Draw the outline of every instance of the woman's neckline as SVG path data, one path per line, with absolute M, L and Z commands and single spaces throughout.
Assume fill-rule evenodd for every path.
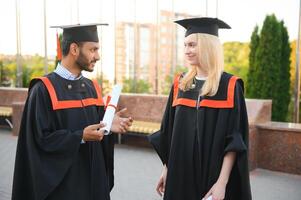
M 195 76 L 195 79 L 198 80 L 206 80 L 207 78 L 208 77 L 203 77 Z

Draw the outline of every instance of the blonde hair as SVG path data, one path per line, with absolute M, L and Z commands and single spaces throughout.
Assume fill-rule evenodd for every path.
M 203 86 L 200 91 L 200 95 L 214 96 L 217 92 L 219 85 L 220 78 L 224 69 L 224 64 L 223 49 L 218 37 L 212 35 L 200 33 L 196 33 L 197 39 L 197 46 L 199 54 L 198 56 L 199 60 L 200 66 L 189 66 L 189 70 L 180 81 L 179 88 L 184 91 L 190 90 L 193 80 L 197 73 L 197 67 L 201 67 L 204 72 L 208 75 L 206 80 Z

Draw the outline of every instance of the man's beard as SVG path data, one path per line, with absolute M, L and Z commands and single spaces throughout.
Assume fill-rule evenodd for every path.
M 90 63 L 89 61 L 85 55 L 83 54 L 81 50 L 80 51 L 79 56 L 76 61 L 76 63 L 80 68 L 80 69 L 85 71 L 92 72 L 93 70 L 94 69 L 90 69 L 89 66 L 90 64 L 95 63 L 96 63 L 96 60 L 92 60 Z

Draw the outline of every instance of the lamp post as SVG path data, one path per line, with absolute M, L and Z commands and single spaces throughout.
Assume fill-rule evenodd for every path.
M 155 77 L 155 94 L 158 94 L 159 92 L 159 77 L 158 79 L 159 73 L 158 74 L 159 67 L 159 52 L 158 54 L 159 48 L 159 34 L 160 29 L 159 18 L 159 0 L 156 0 L 156 28 L 155 45 Z
M 21 44 L 20 27 L 20 0 L 16 0 L 16 34 L 17 51 L 16 60 L 17 69 L 16 74 L 16 87 L 22 87 L 22 75 L 21 58 Z
M 46 13 L 47 15 L 46 10 L 46 0 L 44 0 L 43 2 L 44 6 L 43 4 L 44 8 L 44 74 L 48 74 L 48 65 L 47 50 L 47 22 Z
M 300 32 L 301 14 L 301 0 L 300 0 L 299 7 L 299 13 L 298 30 L 298 37 L 296 43 L 297 41 L 296 56 L 296 74 L 295 91 L 295 101 L 294 118 L 294 122 L 297 123 L 299 122 L 299 110 L 300 92 L 300 56 Z
M 114 0 L 114 37 L 115 35 L 114 44 L 114 84 L 117 84 L 117 24 L 116 13 L 117 15 L 116 10 L 116 0 Z
M 138 66 L 138 54 L 140 55 L 138 51 L 139 38 L 141 38 L 138 36 L 138 32 L 137 15 L 137 7 L 136 9 L 137 4 L 137 0 L 134 0 L 134 69 L 134 76 L 133 85 L 134 93 L 138 92 L 137 91 L 137 82 Z

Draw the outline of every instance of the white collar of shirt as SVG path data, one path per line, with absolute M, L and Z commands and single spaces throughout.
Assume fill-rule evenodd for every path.
M 82 74 L 81 74 L 78 76 L 76 76 L 69 71 L 68 69 L 61 65 L 61 63 L 58 63 L 58 64 L 55 70 L 53 71 L 57 74 L 63 78 L 69 80 L 80 80 L 78 79 L 82 78 Z

